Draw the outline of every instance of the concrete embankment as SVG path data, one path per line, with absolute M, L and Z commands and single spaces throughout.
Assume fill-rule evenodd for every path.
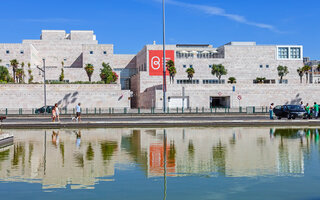
M 82 122 L 72 122 L 68 119 L 61 118 L 61 122 L 50 122 L 50 119 L 43 119 L 40 122 L 39 119 L 30 118 L 18 119 L 10 119 L 1 123 L 0 127 L 5 129 L 42 128 L 114 128 L 137 127 L 202 127 L 206 126 L 219 127 L 228 127 L 251 126 L 320 126 L 320 120 L 285 120 L 287 119 L 279 120 L 269 120 L 264 117 L 266 116 L 254 117 L 241 116 L 235 117 L 231 117 L 226 116 L 222 117 L 178 117 L 172 118 L 162 117 L 146 118 L 142 117 L 138 118 L 84 118 Z

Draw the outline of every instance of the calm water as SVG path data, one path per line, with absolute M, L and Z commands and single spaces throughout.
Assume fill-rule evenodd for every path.
M 320 174 L 319 133 L 318 129 L 298 128 L 204 128 L 169 128 L 164 131 L 163 129 L 131 129 L 33 130 L 1 130 L 5 133 L 12 133 L 15 137 L 13 144 L 0 149 L 0 199 L 100 199 L 238 199 L 304 199 L 309 200 L 320 199 Z

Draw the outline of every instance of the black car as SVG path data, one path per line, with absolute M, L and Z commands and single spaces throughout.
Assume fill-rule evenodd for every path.
M 301 118 L 306 119 L 308 116 L 307 112 L 302 108 L 298 105 L 277 105 L 273 110 L 274 113 L 278 119 L 285 118 L 290 119 Z
M 45 106 L 47 107 L 44 106 L 35 110 L 35 114 L 51 113 L 52 113 L 52 111 L 54 107 L 55 106 Z

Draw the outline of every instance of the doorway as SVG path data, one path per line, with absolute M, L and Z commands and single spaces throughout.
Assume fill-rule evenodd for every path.
M 216 108 L 214 107 L 221 108 L 230 108 L 230 97 L 228 96 L 223 97 L 219 97 L 211 96 L 210 99 L 210 108 Z

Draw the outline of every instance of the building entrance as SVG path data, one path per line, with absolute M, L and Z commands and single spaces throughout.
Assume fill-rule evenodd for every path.
M 220 97 L 211 96 L 213 97 L 210 97 L 210 107 L 212 108 L 217 107 L 230 108 L 230 98 L 229 96 L 223 97 L 218 96 Z

